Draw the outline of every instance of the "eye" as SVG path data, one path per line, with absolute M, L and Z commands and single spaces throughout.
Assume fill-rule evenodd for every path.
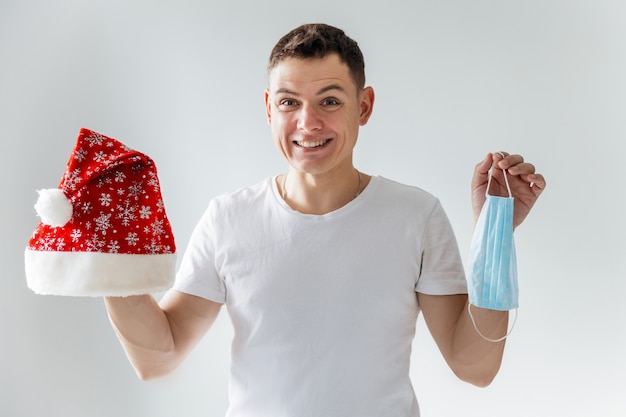
M 335 98 L 329 97 L 331 98 L 326 98 L 323 100 L 322 101 L 322 106 L 337 106 L 340 104 L 339 100 L 338 100 Z
M 287 98 L 283 99 L 280 99 L 278 103 L 278 107 L 282 109 L 287 110 L 295 108 L 298 104 L 296 100 Z

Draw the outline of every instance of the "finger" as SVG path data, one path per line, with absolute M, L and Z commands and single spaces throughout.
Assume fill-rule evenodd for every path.
M 493 155 L 492 153 L 488 153 L 482 161 L 477 164 L 476 169 L 476 170 L 479 174 L 486 175 L 491 167 L 493 162 Z
M 529 187 L 539 191 L 540 192 L 544 190 L 546 186 L 546 181 L 543 175 L 534 173 L 536 174 L 530 174 L 525 176 L 526 181 L 529 183 Z
M 508 169 L 524 162 L 523 156 L 516 154 L 506 154 L 505 158 L 495 160 L 494 162 L 496 167 L 500 169 Z
M 499 163 L 505 159 L 508 155 L 508 153 L 503 151 L 499 151 L 492 153 L 490 168 L 491 167 L 497 168 Z
M 545 181 L 542 175 L 536 173 L 534 164 L 526 162 L 522 162 L 511 167 L 506 171 L 512 176 L 519 179 L 527 184 L 530 188 L 537 187 L 536 189 L 542 190 L 545 185 Z
M 508 173 L 511 175 L 527 175 L 534 174 L 535 172 L 535 167 L 532 163 L 524 162 L 519 162 L 518 164 L 512 165 L 508 168 Z

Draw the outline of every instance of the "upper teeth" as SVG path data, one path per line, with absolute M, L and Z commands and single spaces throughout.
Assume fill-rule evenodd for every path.
M 325 141 L 300 141 L 295 143 L 299 144 L 298 145 L 303 147 L 310 148 L 321 146 L 327 142 Z

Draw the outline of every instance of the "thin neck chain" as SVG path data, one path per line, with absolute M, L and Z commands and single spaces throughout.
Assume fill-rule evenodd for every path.
M 355 199 L 362 191 L 362 177 L 360 171 L 356 170 L 358 177 L 358 184 L 356 192 L 354 196 L 353 196 L 351 200 Z M 284 178 L 283 178 L 281 190 L 282 197 L 285 202 L 287 197 L 286 190 L 286 183 L 287 175 L 289 174 L 285 174 Z

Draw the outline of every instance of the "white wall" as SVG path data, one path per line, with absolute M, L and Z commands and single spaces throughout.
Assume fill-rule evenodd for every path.
M 457 381 L 443 363 L 420 318 L 412 374 L 424 416 L 623 416 L 626 412 L 624 301 L 626 271 L 624 158 L 626 154 L 626 3 L 618 0 L 436 1 L 321 1 L 302 3 L 281 0 L 239 1 L 3 0 L 0 4 L 0 136 L 2 143 L 1 177 L 6 187 L 0 210 L 0 416 L 224 416 L 231 330 L 225 313 L 180 370 L 161 380 L 145 383 L 136 379 L 109 325 L 102 300 L 36 296 L 25 287 L 22 252 L 38 220 L 34 214 L 35 189 L 57 186 L 80 126 L 88 127 L 119 139 L 156 159 L 167 207 L 181 252 L 209 197 L 252 183 L 286 168 L 274 148 L 264 117 L 265 60 L 277 38 L 300 23 L 321 21 L 340 26 L 360 42 L 366 57 L 368 81 L 378 92 L 374 116 L 362 131 L 355 161 L 361 170 L 421 186 L 442 198 L 464 254 L 472 233 L 468 185 L 474 164 L 489 151 L 504 150 L 523 154 L 545 174 L 550 185 L 526 223 L 517 232 L 521 303 L 518 323 L 509 341 L 501 373 L 491 387 L 482 390 Z

